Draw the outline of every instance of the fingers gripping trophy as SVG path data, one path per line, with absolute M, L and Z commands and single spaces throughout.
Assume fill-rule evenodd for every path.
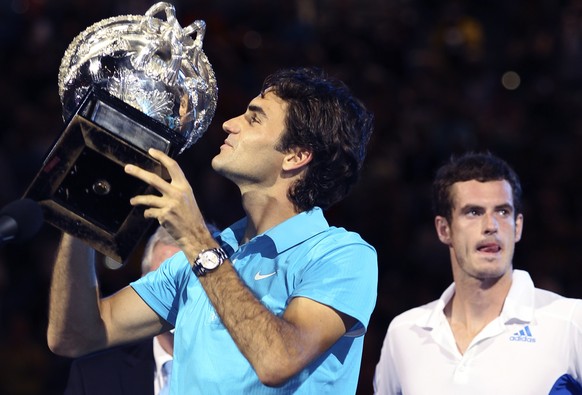
M 129 200 L 132 196 L 155 193 L 148 185 L 124 173 L 123 166 L 128 162 L 167 178 L 162 165 L 147 154 L 148 148 L 156 148 L 171 156 L 177 156 L 196 142 L 206 131 L 214 115 L 217 101 L 217 85 L 213 70 L 202 48 L 206 25 L 199 19 L 183 29 L 177 21 L 174 7 L 168 3 L 155 3 L 144 15 L 125 15 L 102 20 L 83 31 L 71 42 L 61 62 L 58 78 L 65 128 L 47 154 L 39 171 L 24 196 L 41 204 L 46 222 L 85 241 L 99 252 L 121 264 L 125 263 L 139 241 L 147 231 L 152 220 L 143 218 L 143 208 L 130 206 Z

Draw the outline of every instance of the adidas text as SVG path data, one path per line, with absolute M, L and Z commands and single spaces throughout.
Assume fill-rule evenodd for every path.
M 536 342 L 536 339 L 532 337 L 524 336 L 510 336 L 509 340 L 512 341 L 517 341 L 533 343 Z

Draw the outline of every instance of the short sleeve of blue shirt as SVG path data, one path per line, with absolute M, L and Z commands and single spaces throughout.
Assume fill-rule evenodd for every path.
M 361 239 L 358 235 L 338 228 L 331 228 L 327 231 L 314 237 L 314 240 L 306 240 L 306 250 L 303 257 L 292 265 L 304 266 L 297 272 L 296 285 L 291 297 L 306 297 L 331 307 L 358 320 L 360 324 L 350 330 L 347 335 L 357 336 L 362 335 L 365 331 L 376 300 L 377 276 L 377 259 L 375 250 Z
M 149 273 L 138 280 L 130 284 L 132 287 L 140 296 L 154 311 L 171 324 L 175 325 L 179 308 L 177 295 L 180 290 L 184 289 L 184 284 L 188 281 L 192 281 L 192 277 L 196 277 L 190 275 L 191 267 L 185 256 L 182 252 L 178 252 L 162 264 L 158 270 Z

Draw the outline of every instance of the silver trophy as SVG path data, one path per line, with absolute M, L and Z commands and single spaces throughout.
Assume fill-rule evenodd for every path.
M 213 70 L 202 49 L 206 23 L 198 19 L 183 29 L 177 21 L 172 4 L 160 2 L 154 5 L 143 15 L 125 15 L 102 20 L 83 31 L 71 42 L 62 60 L 58 77 L 59 91 L 66 127 L 46 156 L 42 166 L 24 196 L 40 202 L 47 222 L 85 241 L 98 251 L 121 264 L 125 262 L 148 229 L 151 221 L 143 218 L 143 208 L 130 206 L 129 199 L 135 195 L 156 193 L 150 186 L 124 173 L 124 164 L 131 163 L 167 178 L 162 165 L 147 154 L 148 148 L 156 148 L 173 157 L 192 145 L 205 133 L 214 115 L 217 101 L 217 85 Z

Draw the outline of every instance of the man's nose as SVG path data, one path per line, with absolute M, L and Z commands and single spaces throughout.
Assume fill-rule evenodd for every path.
M 230 133 L 238 133 L 239 129 L 237 119 L 241 117 L 236 117 L 228 120 L 223 123 L 222 127 L 225 132 Z
M 494 214 L 495 213 L 487 213 L 483 215 L 483 225 L 484 233 L 487 234 L 496 233 L 498 230 L 498 223 L 497 219 Z

